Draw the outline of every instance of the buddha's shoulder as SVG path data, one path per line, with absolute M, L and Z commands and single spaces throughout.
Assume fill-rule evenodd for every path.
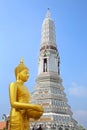
M 13 92 L 17 91 L 17 87 L 16 82 L 11 82 L 9 86 L 9 91 L 15 93 Z
M 16 86 L 17 83 L 15 82 L 11 82 L 9 86 L 11 87 Z

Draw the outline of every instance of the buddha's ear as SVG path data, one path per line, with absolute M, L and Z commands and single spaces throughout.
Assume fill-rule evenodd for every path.
M 20 73 L 18 73 L 17 76 L 17 80 L 21 79 L 20 78 Z

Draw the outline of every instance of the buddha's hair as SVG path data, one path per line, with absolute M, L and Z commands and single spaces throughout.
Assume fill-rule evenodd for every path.
M 24 64 L 23 60 L 20 60 L 20 64 L 15 68 L 15 76 L 17 80 L 17 74 L 24 70 L 25 69 L 27 69 L 28 71 L 28 69 Z

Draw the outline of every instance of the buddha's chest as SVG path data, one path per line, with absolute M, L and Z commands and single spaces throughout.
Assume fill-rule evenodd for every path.
M 27 88 L 28 87 L 26 87 L 22 85 L 23 86 L 18 85 L 17 88 L 17 100 L 20 102 L 29 102 L 30 100 L 30 94 Z

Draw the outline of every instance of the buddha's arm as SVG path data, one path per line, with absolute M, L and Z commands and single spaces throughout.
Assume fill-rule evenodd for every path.
M 35 110 L 41 112 L 39 111 L 43 112 L 43 108 L 39 105 L 37 105 L 26 103 L 17 102 L 16 98 L 17 100 L 17 85 L 16 87 L 15 83 L 11 83 L 9 88 L 9 92 L 10 100 L 11 107 L 13 107 L 17 109 L 30 109 Z

